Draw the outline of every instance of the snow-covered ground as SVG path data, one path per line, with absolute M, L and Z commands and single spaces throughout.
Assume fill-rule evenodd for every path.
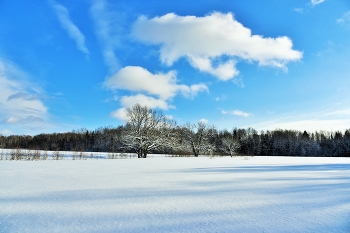
M 276 157 L 221 157 L 177 158 L 156 156 L 145 159 L 109 159 L 26 161 L 0 161 L 0 232 L 250 232 L 350 232 L 350 158 L 298 158 Z

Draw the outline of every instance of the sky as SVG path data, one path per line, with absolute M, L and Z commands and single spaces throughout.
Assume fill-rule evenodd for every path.
M 163 114 L 177 121 L 180 125 L 202 121 L 221 129 L 243 128 L 251 127 L 257 130 L 291 129 L 313 131 L 325 130 L 332 131 L 350 129 L 350 2 L 346 0 L 296 0 L 290 1 L 268 0 L 264 1 L 256 0 L 237 1 L 225 0 L 198 0 L 194 1 L 176 0 L 163 1 L 111 0 L 52 0 L 35 2 L 28 0 L 15 1 L 0 0 L 0 134 L 6 135 L 17 134 L 35 135 L 40 133 L 69 132 L 75 129 L 85 128 L 91 130 L 107 126 L 115 127 L 125 123 L 125 109 L 137 103 L 161 110 Z

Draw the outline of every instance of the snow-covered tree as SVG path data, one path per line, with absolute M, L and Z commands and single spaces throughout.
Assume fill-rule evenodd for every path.
M 163 115 L 161 111 L 152 109 L 147 107 L 137 104 L 132 107 L 126 109 L 127 119 L 126 126 L 121 138 L 124 145 L 130 150 L 134 150 L 138 153 L 138 158 L 146 158 L 148 153 L 151 151 L 156 151 L 164 146 L 173 147 L 176 140 L 175 129 L 176 125 L 174 121 L 169 119 Z
M 0 135 L 0 148 L 5 148 L 6 144 L 6 139 L 1 133 Z
M 237 154 L 238 151 L 240 147 L 240 143 L 237 137 L 234 133 L 234 132 L 231 133 L 227 131 L 223 131 L 225 132 L 222 132 L 221 140 L 221 144 L 219 149 L 225 153 L 230 155 L 231 157 Z
M 184 126 L 181 131 L 182 135 L 181 137 L 182 139 L 182 145 L 188 148 L 192 152 L 195 157 L 198 157 L 200 153 L 206 154 L 214 151 L 214 147 L 215 146 L 210 143 L 210 138 L 213 133 L 216 132 L 214 128 L 215 127 L 209 128 L 208 125 L 203 122 L 200 121 L 196 124 L 189 124 L 189 123 Z

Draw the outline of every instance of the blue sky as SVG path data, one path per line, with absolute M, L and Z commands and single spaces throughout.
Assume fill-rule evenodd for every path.
M 95 129 L 102 126 L 117 126 L 123 124 L 124 110 L 136 103 L 159 109 L 180 124 L 202 120 L 223 129 L 250 127 L 260 130 L 281 128 L 313 131 L 318 130 L 344 130 L 350 127 L 350 2 L 346 0 L 298 0 L 288 1 L 268 0 L 264 1 L 256 0 L 239 1 L 223 0 L 174 1 L 98 0 L 85 1 L 52 0 L 36 2 L 25 0 L 18 1 L 2 0 L 0 7 L 0 134 L 31 134 L 72 131 L 80 128 Z

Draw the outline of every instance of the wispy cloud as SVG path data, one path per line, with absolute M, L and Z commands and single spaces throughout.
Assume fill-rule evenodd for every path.
M 322 115 L 326 116 L 337 116 L 346 117 L 350 116 L 350 108 L 346 109 L 343 109 L 330 112 L 327 112 Z
M 220 96 L 215 98 L 216 101 L 222 101 L 226 99 L 227 99 L 227 95 L 224 94 Z
M 302 8 L 294 8 L 293 10 L 298 13 L 303 14 L 304 13 L 304 9 Z
M 91 12 L 93 19 L 95 23 L 95 32 L 100 42 L 102 49 L 102 53 L 107 66 L 112 74 L 118 71 L 120 67 L 119 61 L 115 53 L 115 49 L 119 47 L 120 45 L 119 31 L 118 31 L 120 27 L 117 22 L 114 22 L 118 17 L 114 14 L 108 11 L 107 1 L 103 0 L 94 0 L 91 8 Z
M 262 130 L 285 129 L 289 129 L 303 131 L 305 130 L 311 132 L 323 130 L 330 131 L 344 131 L 345 129 L 350 127 L 350 120 L 348 119 L 328 119 L 330 120 L 323 119 L 319 119 L 315 118 L 315 119 L 300 120 L 290 121 L 270 121 L 252 125 L 250 126 L 258 130 Z
M 228 80 L 236 77 L 239 73 L 236 67 L 237 60 L 257 61 L 260 66 L 270 66 L 287 70 L 286 65 L 288 62 L 301 60 L 303 53 L 292 49 L 293 45 L 292 40 L 285 36 L 274 38 L 268 38 L 258 35 L 252 35 L 251 30 L 235 20 L 232 13 L 225 14 L 216 12 L 203 17 L 189 16 L 180 16 L 170 13 L 160 17 L 156 17 L 149 19 L 143 16 L 138 19 L 133 26 L 132 33 L 135 38 L 145 43 L 152 44 L 160 46 L 160 55 L 161 61 L 169 66 L 182 57 L 186 58 L 191 66 L 203 72 L 209 73 L 221 80 Z
M 248 117 L 252 115 L 251 114 L 246 112 L 244 112 L 240 110 L 228 111 L 222 110 L 221 113 L 225 115 L 232 115 L 244 117 Z
M 345 25 L 349 27 L 350 27 L 350 11 L 349 11 L 345 13 L 341 18 L 337 19 L 337 23 L 345 26 Z
M 16 134 L 12 131 L 8 129 L 3 129 L 5 130 L 1 130 L 0 133 L 2 135 L 12 135 Z
M 27 124 L 40 123 L 44 122 L 44 119 L 36 116 L 35 116 L 30 115 L 23 118 L 19 117 L 10 117 L 4 120 L 3 119 L 3 123 L 12 124 Z
M 119 100 L 119 97 L 117 95 L 113 95 L 113 96 L 103 100 L 100 102 L 106 103 L 115 102 Z
M 350 121 L 349 117 L 350 115 L 350 111 L 349 107 L 344 109 L 339 109 L 331 111 L 317 112 L 309 113 L 307 114 L 289 115 L 286 117 L 281 118 L 277 118 L 273 120 L 259 123 L 251 125 L 249 126 L 259 130 L 271 130 L 279 128 L 282 129 L 290 129 L 304 131 L 304 130 L 311 131 L 318 131 L 322 130 L 333 131 L 343 131 L 350 128 Z
M 313 6 L 323 3 L 325 0 L 311 0 L 311 3 Z
M 41 93 L 40 89 L 31 83 L 29 83 L 27 79 L 28 75 L 11 62 L 0 59 L 0 123 L 7 125 L 19 125 L 26 128 L 33 128 L 42 127 L 43 123 L 48 119 L 47 108 L 40 97 Z
M 8 101 L 16 99 L 29 100 L 34 100 L 38 99 L 38 95 L 35 95 L 27 93 L 21 92 L 19 92 L 15 94 L 9 96 L 7 100 Z
M 233 83 L 234 83 L 238 86 L 242 88 L 246 87 L 245 86 L 242 79 L 243 78 L 237 77 L 233 79 Z
M 72 21 L 70 18 L 67 8 L 60 4 L 59 4 L 53 0 L 50 0 L 50 3 L 53 9 L 57 16 L 62 27 L 68 34 L 71 39 L 75 41 L 77 48 L 88 57 L 90 53 L 85 44 L 85 38 L 81 31 L 79 29 Z

